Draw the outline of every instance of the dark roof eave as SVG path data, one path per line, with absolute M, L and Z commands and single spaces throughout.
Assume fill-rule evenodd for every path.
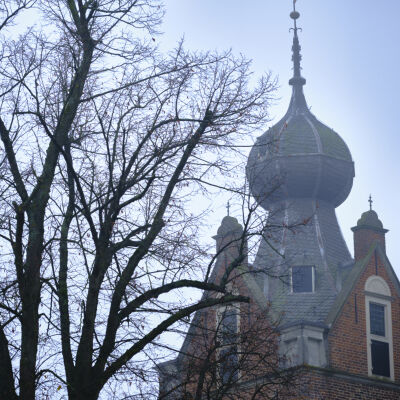
M 371 230 L 376 232 L 385 234 L 390 231 L 388 229 L 380 228 L 375 226 L 369 225 L 358 225 L 356 226 L 351 228 L 352 231 L 355 232 L 359 230 Z
M 306 320 L 301 320 L 299 321 L 291 322 L 283 324 L 278 327 L 279 332 L 280 331 L 293 327 L 299 326 L 303 328 L 307 326 L 315 327 L 320 328 L 325 330 L 329 329 L 329 326 L 324 323 Z

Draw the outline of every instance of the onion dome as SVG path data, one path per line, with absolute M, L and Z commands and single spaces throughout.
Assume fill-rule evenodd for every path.
M 308 198 L 327 201 L 335 207 L 339 205 L 347 198 L 352 186 L 354 174 L 354 166 L 349 149 L 341 137 L 333 130 L 318 120 L 309 110 L 303 91 L 306 81 L 301 75 L 301 56 L 296 21 L 300 14 L 294 10 L 290 16 L 294 20 L 292 56 L 294 74 L 289 83 L 292 87 L 292 95 L 288 111 L 279 122 L 258 138 L 250 153 L 247 168 L 247 175 L 252 193 L 257 200 L 265 209 L 269 209 L 271 204 L 289 199 Z

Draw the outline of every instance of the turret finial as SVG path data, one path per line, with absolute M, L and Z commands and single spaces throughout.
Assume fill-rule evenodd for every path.
M 371 194 L 370 194 L 368 202 L 369 202 L 370 206 L 370 210 L 372 210 L 372 204 L 373 202 Z
M 293 86 L 298 85 L 303 86 L 306 82 L 304 78 L 301 77 L 301 53 L 300 55 L 301 48 L 298 37 L 298 31 L 302 29 L 297 26 L 297 20 L 300 16 L 300 13 L 296 9 L 296 0 L 293 0 L 293 10 L 290 14 L 290 18 L 293 19 L 294 25 L 290 30 L 293 30 L 294 33 L 292 50 L 293 52 L 292 58 L 294 74 L 292 79 L 288 82 Z
M 228 201 L 226 206 L 227 210 L 227 215 L 230 216 L 230 202 Z
M 290 14 L 290 18 L 293 19 L 294 26 L 289 30 L 294 32 L 292 50 L 293 72 L 293 77 L 289 80 L 289 84 L 293 87 L 293 91 L 291 103 L 289 110 L 291 112 L 298 113 L 309 112 L 304 96 L 303 91 L 303 85 L 307 82 L 301 75 L 301 60 L 302 58 L 300 53 L 301 47 L 299 43 L 298 32 L 303 30 L 297 26 L 297 20 L 300 16 L 300 14 L 296 9 L 296 0 L 293 0 L 293 10 Z
M 296 9 L 296 1 L 298 0 L 293 0 L 293 10 L 290 14 L 290 18 L 292 18 L 294 22 L 294 27 L 293 29 L 296 36 L 297 36 L 297 30 L 300 29 L 301 31 L 301 28 L 298 28 L 297 25 L 297 20 L 300 16 L 300 14 Z

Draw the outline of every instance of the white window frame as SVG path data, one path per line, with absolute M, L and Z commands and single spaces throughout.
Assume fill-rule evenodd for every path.
M 392 325 L 391 301 L 389 285 L 380 277 L 375 275 L 368 278 L 365 285 L 365 299 L 366 321 L 367 345 L 368 369 L 368 375 L 372 377 L 386 378 L 394 381 L 394 367 L 393 348 Z M 389 351 L 389 357 L 390 377 L 386 377 L 372 373 L 372 361 L 371 346 L 372 340 L 388 343 Z M 385 336 L 371 334 L 370 313 L 370 304 L 372 303 L 378 304 L 384 306 L 385 332 Z
M 290 289 L 292 294 L 307 294 L 315 293 L 315 266 L 313 265 L 294 265 L 290 267 Z M 307 267 L 311 267 L 312 269 L 312 291 L 310 292 L 294 292 L 293 289 L 293 267 L 300 267 L 298 268 Z

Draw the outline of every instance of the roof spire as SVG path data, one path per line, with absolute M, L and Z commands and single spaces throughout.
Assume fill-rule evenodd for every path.
M 304 96 L 302 87 L 307 82 L 301 75 L 301 67 L 300 63 L 302 58 L 300 53 L 301 47 L 299 43 L 298 32 L 303 30 L 297 26 L 297 20 L 300 16 L 300 13 L 296 9 L 296 1 L 298 0 L 293 0 L 293 10 L 290 14 L 290 18 L 293 19 L 294 27 L 289 29 L 294 32 L 292 49 L 293 73 L 293 77 L 289 80 L 289 84 L 293 87 L 293 91 L 291 104 L 291 108 L 297 112 L 301 110 L 303 112 L 305 108 L 308 112 L 308 108 Z

